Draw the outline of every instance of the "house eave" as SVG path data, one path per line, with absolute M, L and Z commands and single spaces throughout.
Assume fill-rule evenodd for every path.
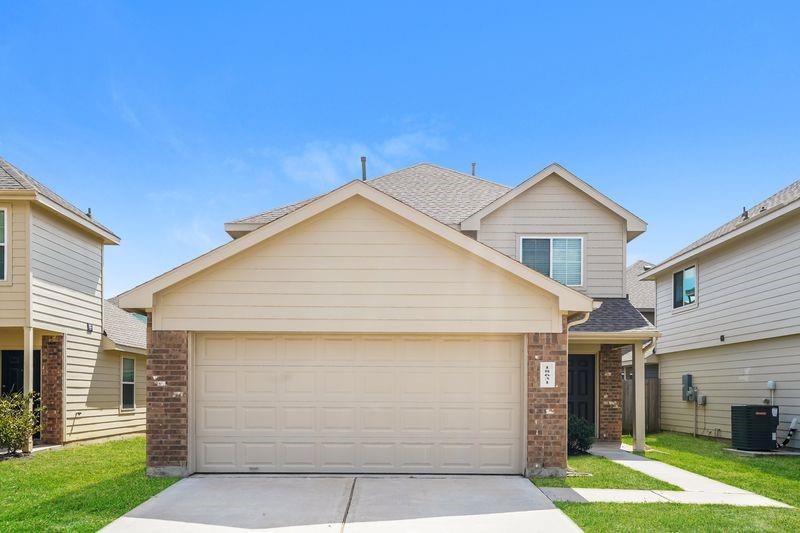
M 639 278 L 640 281 L 654 281 L 657 276 L 680 264 L 693 259 L 709 251 L 714 248 L 762 227 L 784 216 L 797 212 L 800 208 L 800 201 L 795 201 L 776 210 L 755 219 L 730 232 L 658 265 L 644 272 Z
M 619 343 L 627 341 L 631 342 L 652 340 L 660 337 L 660 332 L 656 331 L 626 331 L 614 332 L 577 331 L 568 333 L 570 340 L 592 341 L 599 342 L 608 342 Z

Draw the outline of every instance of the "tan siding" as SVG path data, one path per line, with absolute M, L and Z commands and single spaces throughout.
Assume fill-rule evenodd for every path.
M 144 358 L 137 355 L 137 380 L 141 375 L 141 386 L 136 389 L 141 399 L 140 406 L 134 413 L 120 414 L 120 355 L 115 352 L 104 353 L 101 348 L 102 318 L 102 285 L 103 245 L 97 238 L 40 208 L 34 206 L 30 226 L 32 320 L 34 327 L 66 334 L 66 440 L 71 441 L 144 431 Z M 92 326 L 92 333 L 87 333 L 87 324 Z
M 136 433 L 145 431 L 146 373 L 146 358 L 141 355 L 112 351 L 95 353 L 81 350 L 72 345 L 72 355 L 69 359 L 67 374 L 67 417 L 66 436 L 68 441 L 82 440 L 131 433 Z M 136 409 L 132 411 L 120 412 L 121 376 L 121 357 L 131 357 L 136 360 L 135 375 L 135 393 Z
M 1 202 L 0 207 L 5 207 L 9 211 L 10 223 L 7 233 L 9 241 L 10 262 L 8 266 L 8 280 L 0 283 L 0 325 L 7 326 L 22 326 L 27 324 L 28 316 L 28 278 L 28 227 L 30 212 L 29 203 L 25 201 Z
M 363 199 L 353 198 L 157 295 L 153 326 L 159 329 L 210 331 L 420 332 L 513 332 L 561 330 L 556 297 L 516 278 Z
M 681 401 L 681 378 L 684 373 L 691 373 L 700 394 L 707 395 L 707 406 L 698 408 L 698 434 L 730 438 L 730 405 L 735 404 L 760 404 L 771 396 L 766 386 L 767 380 L 776 380 L 775 402 L 781 409 L 780 439 L 785 435 L 785 430 L 793 417 L 800 417 L 800 335 L 790 336 L 687 351 L 676 352 L 660 356 L 661 400 L 661 423 L 663 429 L 691 433 L 694 421 L 694 403 Z M 800 446 L 800 434 L 791 442 L 794 447 Z
M 657 278 L 657 324 L 662 336 L 658 344 L 659 354 L 720 345 L 720 335 L 724 335 L 726 344 L 800 333 L 800 308 L 797 304 L 800 291 L 800 216 L 793 216 L 703 255 L 696 262 L 698 269 L 698 303 L 696 309 L 672 310 L 672 271 Z
M 483 219 L 478 234 L 478 240 L 518 260 L 519 237 L 527 235 L 571 235 L 584 237 L 584 286 L 575 288 L 594 297 L 624 297 L 625 249 L 625 221 L 558 177 L 549 177 Z

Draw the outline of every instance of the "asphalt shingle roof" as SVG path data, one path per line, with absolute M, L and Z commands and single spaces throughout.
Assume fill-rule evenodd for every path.
M 709 233 L 680 250 L 663 261 L 667 262 L 729 233 L 735 230 L 748 220 L 751 220 L 760 215 L 773 208 L 788 204 L 800 199 L 800 180 L 798 180 L 764 200 L 748 210 L 746 220 L 741 214 Z
M 630 301 L 633 306 L 638 309 L 655 309 L 656 292 L 655 281 L 639 281 L 639 276 L 655 265 L 651 263 L 640 260 L 634 263 L 627 269 L 626 274 L 627 289 Z
M 103 334 L 116 343 L 120 345 L 137 348 L 146 349 L 147 342 L 146 325 L 146 319 L 142 316 L 130 313 L 120 308 L 111 300 L 104 300 L 103 305 Z
M 84 220 L 106 232 L 113 234 L 111 230 L 104 226 L 46 186 L 4 159 L 0 157 L 0 190 L 29 190 L 37 192 L 48 199 L 78 216 Z
M 569 330 L 572 332 L 603 332 L 648 331 L 656 331 L 655 327 L 648 321 L 641 314 L 627 298 L 593 298 L 602 303 L 600 307 L 591 312 L 588 320 L 582 324 L 574 326 Z
M 509 187 L 428 163 L 422 163 L 390 173 L 368 181 L 368 184 L 406 204 L 446 224 L 457 224 L 510 190 Z M 234 221 L 231 223 L 257 223 L 266 224 L 307 204 L 316 198 L 313 198 Z

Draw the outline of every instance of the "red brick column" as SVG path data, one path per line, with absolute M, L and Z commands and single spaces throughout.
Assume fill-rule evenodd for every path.
M 619 442 L 621 437 L 622 427 L 622 369 L 621 360 L 623 347 L 619 346 L 603 344 L 599 353 L 599 409 L 598 432 L 599 440 Z
M 147 445 L 147 471 L 149 476 L 184 476 L 188 474 L 188 331 L 152 331 L 152 317 L 148 314 L 147 333 L 148 350 L 147 367 L 147 406 L 146 423 Z
M 527 447 L 527 475 L 564 475 L 567 464 L 567 389 L 568 333 L 534 333 L 526 335 L 528 375 L 527 394 L 527 420 L 528 424 Z M 540 362 L 555 362 L 555 388 L 540 388 Z
M 46 444 L 63 444 L 64 430 L 64 337 L 60 335 L 48 335 L 42 337 L 40 354 L 41 370 L 41 404 L 44 409 L 42 417 L 41 441 Z

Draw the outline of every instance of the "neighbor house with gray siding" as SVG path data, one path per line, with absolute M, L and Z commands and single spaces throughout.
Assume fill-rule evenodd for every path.
M 2 395 L 26 390 L 39 393 L 45 410 L 40 438 L 45 443 L 62 443 L 141 432 L 145 429 L 144 380 L 146 367 L 145 322 L 103 300 L 103 259 L 105 246 L 119 244 L 119 238 L 110 230 L 41 183 L 0 158 L 0 378 Z
M 664 429 L 730 438 L 730 405 L 735 404 L 761 404 L 773 402 L 781 408 L 780 439 L 793 417 L 800 417 L 800 240 L 800 184 L 799 180 L 749 209 L 642 274 L 641 279 L 656 282 L 656 325 L 662 335 L 656 344 L 661 380 L 661 424 Z M 695 425 L 694 403 L 682 401 L 682 377 L 690 373 L 699 394 L 707 396 L 707 405 L 699 407 Z M 773 380 L 778 385 L 774 393 L 767 389 L 767 382 Z M 791 445 L 800 447 L 800 439 L 795 437 Z

